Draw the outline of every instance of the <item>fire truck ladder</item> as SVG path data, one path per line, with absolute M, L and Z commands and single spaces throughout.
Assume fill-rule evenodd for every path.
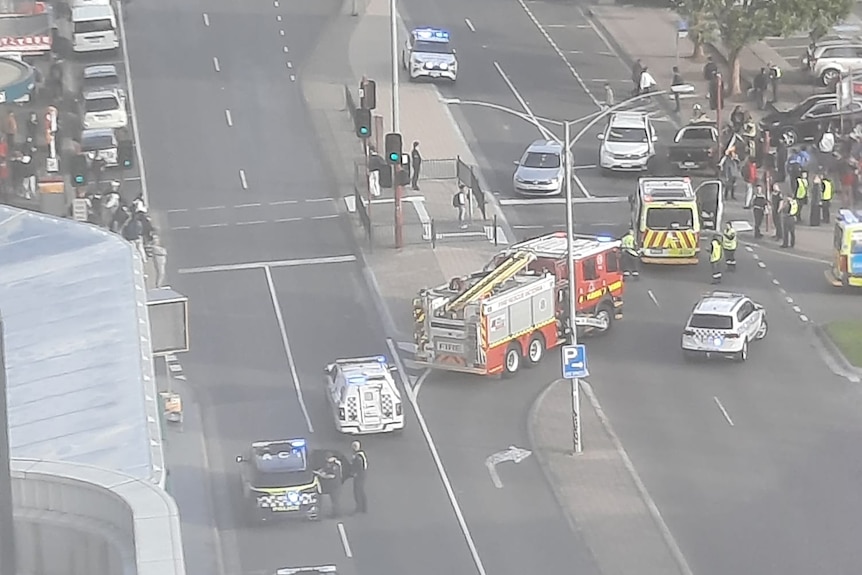
M 445 312 L 458 311 L 471 302 L 490 292 L 496 287 L 515 276 L 537 258 L 532 252 L 516 252 L 470 288 L 466 290 L 446 305 Z

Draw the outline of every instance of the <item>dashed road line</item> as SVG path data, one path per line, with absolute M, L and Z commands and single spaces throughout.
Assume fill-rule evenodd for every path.
M 214 68 L 216 72 L 220 72 L 221 70 L 220 63 L 218 57 L 213 57 L 213 62 Z
M 282 17 L 283 16 L 279 15 L 276 17 L 277 21 L 281 22 L 282 21 Z
M 469 30 L 474 33 L 476 32 L 476 28 L 474 26 L 472 22 L 469 18 L 465 18 L 465 23 Z
M 264 220 L 257 220 L 253 221 L 246 221 L 236 222 L 235 226 L 236 225 L 238 226 L 251 225 L 258 225 L 268 223 Z
M 248 190 L 248 184 L 245 172 L 242 168 L 239 171 L 239 176 L 241 185 L 243 190 Z
M 730 426 L 734 428 L 734 423 L 729 414 L 717 396 L 714 396 L 714 400 L 718 408 L 725 419 Z
M 289 50 L 288 46 L 284 46 L 283 48 L 283 52 L 288 54 Z
M 285 36 L 285 32 L 282 28 L 282 30 L 279 30 L 280 37 L 281 36 Z
M 745 250 L 752 254 L 753 259 L 757 261 L 758 267 L 765 270 L 773 285 L 777 287 L 779 292 L 784 299 L 786 303 L 803 323 L 807 323 L 811 320 L 803 311 L 801 306 L 797 305 L 793 298 L 788 294 L 787 290 L 783 287 L 778 279 L 774 277 L 772 271 L 768 269 L 766 264 L 759 256 L 751 245 L 746 245 Z
M 263 205 L 260 203 L 248 203 L 244 204 L 238 204 L 232 207 L 239 208 L 247 208 L 256 207 L 260 207 Z
M 660 305 L 655 295 L 651 289 L 648 289 L 647 292 L 649 297 L 656 306 L 656 307 L 660 307 Z
M 313 216 L 309 219 L 316 220 L 322 220 L 338 218 L 340 216 L 337 214 L 331 214 L 329 215 Z
M 232 115 L 230 109 L 226 109 L 225 112 L 225 116 L 228 127 L 233 127 L 233 122 Z
M 273 220 L 274 222 L 279 223 L 288 223 L 293 222 L 300 221 L 304 218 L 298 217 L 293 217 L 289 218 L 285 218 Z
M 346 530 L 344 524 L 339 522 L 337 525 L 337 527 L 345 555 L 348 558 L 352 558 L 353 555 L 350 544 L 348 540 Z
M 205 26 L 207 27 L 211 26 L 210 25 L 209 15 L 207 13 L 203 13 L 203 21 Z
M 213 210 L 226 209 L 226 206 L 205 206 L 207 207 L 202 207 L 198 208 L 198 210 L 205 211 L 209 210 Z
M 274 205 L 272 206 L 281 205 L 289 205 L 298 203 L 298 200 L 285 200 L 281 201 L 277 201 L 271 202 L 267 205 Z
M 286 64 L 286 65 L 288 69 L 292 69 L 293 67 L 293 65 L 291 61 L 288 61 Z

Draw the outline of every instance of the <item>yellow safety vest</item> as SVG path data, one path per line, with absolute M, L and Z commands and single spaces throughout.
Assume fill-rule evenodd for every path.
M 806 198 L 808 193 L 807 186 L 807 181 L 801 177 L 796 180 L 797 187 L 796 188 L 796 199 L 800 200 Z
M 722 244 L 716 239 L 712 239 L 712 247 L 710 255 L 710 263 L 716 263 L 720 261 L 722 256 Z
M 799 211 L 799 207 L 798 203 L 796 199 L 790 198 L 789 201 L 789 210 L 788 214 L 791 216 L 795 216 L 798 212 Z
M 723 232 L 723 249 L 732 251 L 737 249 L 737 239 L 735 230 L 730 229 Z
M 831 181 L 825 178 L 822 183 L 823 183 L 822 198 L 820 198 L 824 201 L 831 201 L 833 194 L 833 185 Z
M 635 247 L 635 240 L 633 235 L 629 233 L 624 236 L 621 241 L 621 244 L 624 249 L 629 249 L 633 250 Z

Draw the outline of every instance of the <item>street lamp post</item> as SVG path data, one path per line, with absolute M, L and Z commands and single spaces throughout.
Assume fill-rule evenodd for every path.
M 0 313 L 0 575 L 15 575 L 17 566 L 13 513 L 12 504 L 10 448 L 8 431 L 7 380 L 5 358 L 4 323 Z
M 670 90 L 657 91 L 638 95 L 589 115 L 574 120 L 562 121 L 537 117 L 531 113 L 526 114 L 504 106 L 488 102 L 453 99 L 443 99 L 444 104 L 471 105 L 494 109 L 517 117 L 533 125 L 546 137 L 564 145 L 564 188 L 566 207 L 567 260 L 567 279 L 569 286 L 568 294 L 569 340 L 570 345 L 577 345 L 577 331 L 575 322 L 577 302 L 574 257 L 574 223 L 572 185 L 574 170 L 572 164 L 571 149 L 590 129 L 607 116 L 637 101 L 654 96 L 660 96 L 668 93 L 685 94 L 694 92 L 694 86 L 683 85 L 672 86 Z M 572 434 L 573 450 L 577 454 L 583 451 L 581 432 L 580 407 L 580 383 L 578 379 L 571 379 Z M 561 142 L 542 122 L 563 128 L 563 138 Z M 571 138 L 571 126 L 587 122 L 575 136 Z

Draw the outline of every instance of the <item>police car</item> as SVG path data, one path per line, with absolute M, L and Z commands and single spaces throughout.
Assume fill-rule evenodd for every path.
M 366 434 L 388 432 L 403 429 L 405 425 L 402 398 L 391 373 L 396 369 L 389 365 L 385 356 L 375 356 L 347 359 L 340 359 L 326 366 L 327 395 L 333 411 L 334 421 L 339 432 L 350 434 Z
M 698 357 L 723 357 L 735 359 L 742 362 L 748 359 L 750 342 L 765 339 L 768 329 L 767 314 L 763 306 L 756 303 L 743 294 L 716 291 L 704 295 L 695 306 L 683 332 L 681 346 L 686 358 L 691 359 Z
M 449 32 L 441 29 L 429 28 L 419 28 L 411 31 L 408 39 L 402 51 L 402 65 L 409 74 L 411 81 L 419 78 L 440 79 L 448 79 L 455 83 L 457 76 L 458 64 L 454 50 L 451 45 Z
M 266 522 L 279 517 L 296 517 L 315 520 L 319 517 L 320 482 L 314 471 L 323 466 L 327 453 L 323 451 L 308 451 L 307 441 L 302 438 L 252 442 L 248 454 L 236 456 L 236 462 L 241 465 L 241 474 L 246 516 L 251 523 Z

